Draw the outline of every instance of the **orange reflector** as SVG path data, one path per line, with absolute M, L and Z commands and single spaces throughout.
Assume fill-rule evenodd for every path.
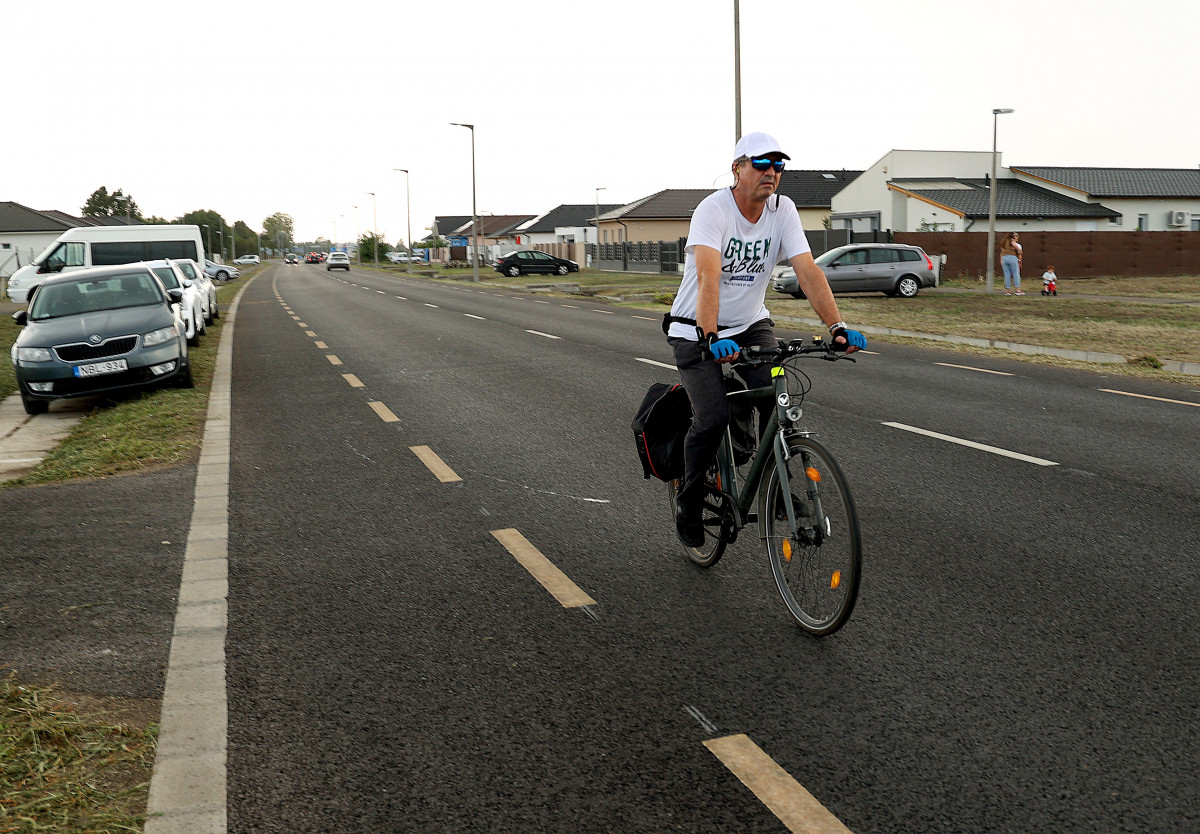
M 792 554 L 790 539 L 784 539 L 782 543 L 782 551 L 785 561 L 790 562 Z
M 831 577 L 831 589 L 836 589 L 840 586 L 841 574 L 840 570 L 835 570 Z
M 817 482 L 821 482 L 821 476 L 819 472 L 813 467 L 807 467 L 805 471 L 806 471 L 807 477 L 812 481 Z

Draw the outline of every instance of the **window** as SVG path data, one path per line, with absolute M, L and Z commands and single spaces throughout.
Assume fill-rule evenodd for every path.
M 92 265 L 118 265 L 147 260 L 174 259 L 186 259 L 199 260 L 195 241 L 180 240 L 178 241 L 126 241 L 98 243 L 92 243 Z
M 69 242 L 60 244 L 49 256 L 44 263 L 45 272 L 59 272 L 65 267 L 84 267 L 84 242 Z
M 1123 215 L 1119 215 L 1117 216 L 1109 218 L 1109 225 L 1119 226 L 1123 224 Z
M 921 259 L 920 254 L 914 250 L 905 249 L 901 250 L 897 250 L 901 261 L 906 262 L 919 262 Z
M 873 264 L 892 263 L 899 261 L 899 254 L 897 250 L 884 248 L 867 250 L 869 254 L 869 262 Z
M 867 250 L 854 250 L 839 257 L 833 264 L 835 266 L 844 266 L 861 265 L 867 263 Z

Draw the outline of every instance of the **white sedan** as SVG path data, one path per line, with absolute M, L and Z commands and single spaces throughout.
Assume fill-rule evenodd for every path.
M 196 261 L 189 259 L 177 259 L 172 261 L 183 272 L 185 277 L 192 282 L 199 288 L 202 301 L 204 323 L 207 325 L 212 324 L 215 318 L 219 318 L 220 314 L 216 288 L 212 280 L 199 265 Z
M 159 278 L 166 290 L 177 289 L 183 291 L 183 303 L 181 309 L 181 314 L 184 321 L 187 341 L 192 346 L 198 345 L 200 336 L 206 331 L 206 325 L 200 288 L 194 283 L 187 279 L 179 267 L 169 260 L 159 260 L 146 263 Z

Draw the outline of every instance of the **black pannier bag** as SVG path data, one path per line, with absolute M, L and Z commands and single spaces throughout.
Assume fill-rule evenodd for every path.
M 651 385 L 636 413 L 631 425 L 646 479 L 653 477 L 666 482 L 684 476 L 684 441 L 692 420 L 690 401 L 682 384 L 655 383 Z
M 692 420 L 690 401 L 682 384 L 654 383 L 649 389 L 637 411 L 631 426 L 634 433 L 636 447 L 643 466 L 644 477 L 668 481 L 684 477 L 684 442 Z M 736 466 L 743 466 L 752 458 L 757 446 L 753 422 L 754 408 L 744 396 L 733 396 L 728 398 L 730 410 L 730 432 Z M 727 376 L 725 382 L 727 392 L 745 391 L 746 387 L 737 377 Z

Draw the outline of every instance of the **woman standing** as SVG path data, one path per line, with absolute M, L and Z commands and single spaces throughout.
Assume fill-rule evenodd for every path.
M 1020 266 L 1022 259 L 1022 246 L 1018 241 L 1019 235 L 1015 232 L 1008 232 L 1003 239 L 1000 248 L 1002 270 L 1004 275 L 1005 289 L 1005 295 L 1011 295 L 1014 288 L 1017 296 L 1025 295 L 1021 289 Z

